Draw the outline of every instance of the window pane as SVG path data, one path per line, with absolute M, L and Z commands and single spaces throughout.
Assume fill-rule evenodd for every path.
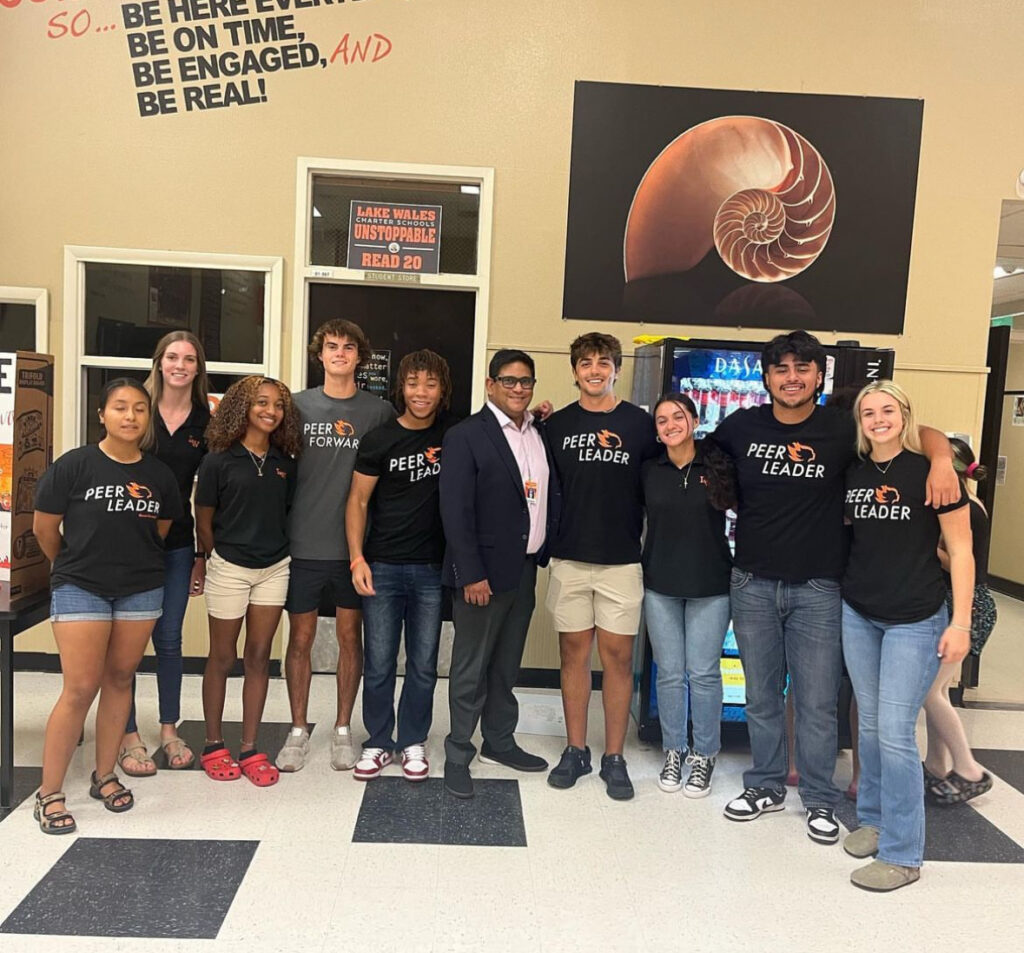
M 36 346 L 35 339 L 35 308 L 34 304 L 0 302 L 0 350 L 6 351 L 25 350 L 34 351 Z
M 96 443 L 100 438 L 100 428 L 97 412 L 100 392 L 108 382 L 120 377 L 132 378 L 140 382 L 144 381 L 148 373 L 134 368 L 87 368 L 85 372 L 86 376 L 86 397 L 83 410 L 86 438 L 86 443 Z M 222 395 L 234 381 L 242 379 L 243 375 L 209 374 L 210 394 Z
M 263 364 L 264 273 L 257 271 L 192 268 L 86 262 L 85 353 L 105 356 L 151 358 L 158 340 L 170 330 L 183 329 L 193 332 L 203 344 L 208 361 Z
M 410 203 L 442 206 L 440 238 L 440 273 L 475 274 L 477 269 L 477 241 L 479 210 L 479 185 L 466 183 L 474 192 L 463 193 L 461 183 L 436 183 L 321 175 L 314 177 L 311 246 L 311 265 L 346 267 L 351 201 L 358 200 L 373 204 Z

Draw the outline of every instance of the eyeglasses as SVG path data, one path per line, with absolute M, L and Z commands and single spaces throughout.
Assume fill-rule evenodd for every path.
M 518 383 L 524 390 L 533 390 L 537 379 L 533 377 L 500 376 L 492 379 L 508 390 L 514 389 Z

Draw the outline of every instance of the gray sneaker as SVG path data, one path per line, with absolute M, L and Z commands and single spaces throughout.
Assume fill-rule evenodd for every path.
M 276 758 L 276 764 L 280 771 L 287 772 L 295 772 L 301 770 L 305 765 L 309 750 L 310 736 L 307 728 L 299 728 L 293 727 L 290 731 Z
M 878 892 L 888 892 L 916 882 L 920 878 L 919 868 L 892 865 L 879 860 L 874 860 L 869 864 L 854 871 L 850 878 L 852 883 L 856 886 L 869 891 Z
M 872 827 L 860 827 L 848 834 L 843 841 L 843 848 L 846 853 L 856 858 L 864 858 L 873 856 L 878 852 L 879 831 Z
M 362 756 L 362 748 L 357 748 L 353 742 L 350 726 L 343 726 L 334 728 L 331 741 L 331 765 L 334 770 L 350 770 L 355 766 Z

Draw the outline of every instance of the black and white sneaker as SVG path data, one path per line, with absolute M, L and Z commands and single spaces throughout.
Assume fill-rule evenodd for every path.
M 701 798 L 707 796 L 711 791 L 711 780 L 716 762 L 715 758 L 691 754 L 686 759 L 686 763 L 691 769 L 689 776 L 683 788 L 683 795 L 689 798 Z
M 840 829 L 838 823 L 835 818 L 833 808 L 822 808 L 807 809 L 807 832 L 809 837 L 816 842 L 824 844 L 833 844 L 838 841 Z
M 763 813 L 774 812 L 784 810 L 785 793 L 766 787 L 747 787 L 740 796 L 730 801 L 724 809 L 725 817 L 735 821 L 747 821 L 757 818 Z
M 670 793 L 679 791 L 683 785 L 682 778 L 682 752 L 677 749 L 670 749 L 665 752 L 665 761 L 658 779 L 658 785 L 662 790 Z

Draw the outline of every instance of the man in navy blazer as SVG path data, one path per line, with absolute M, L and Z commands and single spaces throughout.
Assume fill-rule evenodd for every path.
M 451 730 L 445 741 L 445 789 L 459 798 L 473 797 L 473 783 L 468 767 L 477 750 L 471 741 L 479 720 L 482 734 L 481 760 L 525 771 L 545 771 L 548 762 L 519 748 L 514 737 L 519 708 L 513 691 L 534 606 L 537 565 L 546 564 L 545 545 L 558 497 L 548 448 L 528 409 L 536 380 L 534 360 L 522 350 L 502 349 L 491 358 L 486 385 L 488 400 L 483 409 L 449 430 L 444 439 L 440 480 L 440 506 L 447 544 L 441 582 L 454 588 L 453 617 L 455 632 L 449 682 Z

